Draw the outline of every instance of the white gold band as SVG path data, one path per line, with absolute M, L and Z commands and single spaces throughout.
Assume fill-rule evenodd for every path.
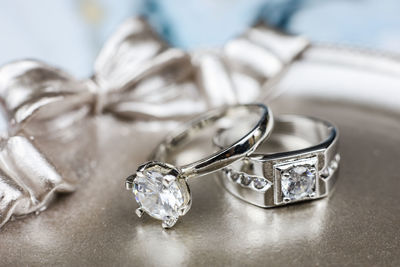
M 208 112 L 178 128 L 164 139 L 153 154 L 153 161 L 146 163 L 138 168 L 136 173 L 126 178 L 126 188 L 133 191 L 139 207 L 136 212 L 139 217 L 145 212 L 154 218 L 161 220 L 163 228 L 170 228 L 175 224 L 179 217 L 184 215 L 189 211 L 192 202 L 190 188 L 186 181 L 190 178 L 201 176 L 221 169 L 236 161 L 252 153 L 271 133 L 273 126 L 273 118 L 268 108 L 262 104 L 248 104 L 220 108 Z M 236 124 L 236 115 L 244 115 L 247 120 L 251 114 L 255 116 L 255 121 L 241 136 L 225 146 L 221 147 L 218 151 L 204 158 L 189 164 L 177 167 L 165 162 L 170 162 L 169 156 L 175 153 L 198 135 L 200 131 L 206 128 L 215 127 L 219 128 L 219 122 L 226 122 L 226 119 L 232 119 L 232 124 Z
M 328 122 L 313 118 L 294 115 L 283 115 L 275 118 L 275 125 L 271 136 L 251 155 L 225 168 L 219 174 L 221 183 L 232 194 L 252 204 L 262 207 L 274 207 L 300 201 L 315 199 L 328 195 L 336 181 L 340 157 L 338 153 L 338 133 L 336 128 Z M 214 139 L 214 143 L 218 147 L 229 141 L 235 129 L 224 129 Z

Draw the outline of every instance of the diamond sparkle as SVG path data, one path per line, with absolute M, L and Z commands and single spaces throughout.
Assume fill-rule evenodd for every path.
M 259 178 L 254 178 L 253 181 L 254 187 L 259 190 L 265 188 L 263 187 L 267 186 L 267 181 L 265 179 Z
M 187 212 L 190 207 L 190 194 L 186 182 L 182 179 L 178 180 L 179 172 L 174 167 L 159 163 L 150 163 L 139 169 L 133 183 L 133 193 L 135 194 L 135 198 L 143 211 L 155 218 L 163 221 L 168 226 L 172 226 L 180 216 Z
M 314 166 L 310 165 L 301 165 L 297 166 L 294 166 L 286 170 L 281 173 L 281 190 L 283 197 L 284 201 L 291 201 L 303 199 L 315 195 L 316 174 L 316 170 Z

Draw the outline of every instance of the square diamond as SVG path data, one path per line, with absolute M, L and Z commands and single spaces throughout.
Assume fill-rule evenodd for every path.
M 317 160 L 316 156 L 311 158 L 294 160 L 290 161 L 283 162 L 275 166 L 274 167 L 276 171 L 275 176 L 275 181 L 279 191 L 277 195 L 276 202 L 283 202 L 287 203 L 289 202 L 293 202 L 305 199 L 314 198 L 316 195 L 316 191 L 318 178 L 317 165 Z

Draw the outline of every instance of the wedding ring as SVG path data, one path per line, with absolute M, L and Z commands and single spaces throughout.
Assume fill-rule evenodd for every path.
M 221 108 L 210 111 L 184 125 L 165 138 L 152 155 L 153 161 L 148 162 L 139 167 L 134 175 L 129 176 L 126 180 L 126 188 L 133 191 L 139 207 L 135 212 L 140 218 L 144 212 L 156 219 L 161 220 L 163 228 L 170 228 L 175 224 L 179 217 L 185 215 L 191 207 L 191 195 L 187 179 L 197 177 L 219 170 L 240 159 L 251 154 L 270 133 L 273 126 L 273 118 L 271 113 L 265 105 L 259 104 L 248 104 Z M 203 130 L 212 126 L 236 124 L 235 118 L 241 116 L 246 119 L 255 118 L 255 126 L 249 127 L 247 131 L 240 130 L 244 133 L 238 138 L 225 146 L 221 146 L 221 150 L 198 161 L 178 167 L 166 162 L 170 156 L 187 144 Z
M 283 115 L 275 117 L 275 125 L 271 136 L 252 154 L 224 168 L 218 175 L 223 186 L 233 195 L 249 203 L 262 207 L 273 207 L 301 201 L 310 200 L 325 197 L 331 192 L 337 178 L 340 158 L 338 151 L 338 131 L 331 123 L 322 120 L 309 117 L 293 115 Z M 235 138 L 235 127 L 220 130 L 213 140 L 216 147 L 223 147 L 230 139 Z

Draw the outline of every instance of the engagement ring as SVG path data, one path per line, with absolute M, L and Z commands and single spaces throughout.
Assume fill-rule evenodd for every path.
M 187 179 L 197 177 L 219 170 L 240 159 L 251 154 L 266 138 L 272 130 L 273 124 L 273 118 L 271 113 L 265 105 L 259 104 L 248 104 L 221 108 L 208 112 L 184 125 L 168 136 L 157 148 L 151 161 L 139 167 L 136 174 L 129 176 L 126 180 L 126 188 L 133 191 L 139 207 L 135 212 L 140 218 L 144 212 L 152 217 L 162 221 L 163 228 L 170 228 L 175 224 L 179 217 L 185 215 L 191 207 L 191 195 Z M 252 116 L 257 116 L 255 126 L 250 127 L 245 131 L 241 128 L 242 135 L 238 138 L 220 148 L 221 150 L 207 157 L 192 163 L 177 167 L 167 162 L 170 155 L 180 149 L 197 135 L 200 130 L 221 124 L 236 124 L 236 116 L 241 116 L 247 121 Z

